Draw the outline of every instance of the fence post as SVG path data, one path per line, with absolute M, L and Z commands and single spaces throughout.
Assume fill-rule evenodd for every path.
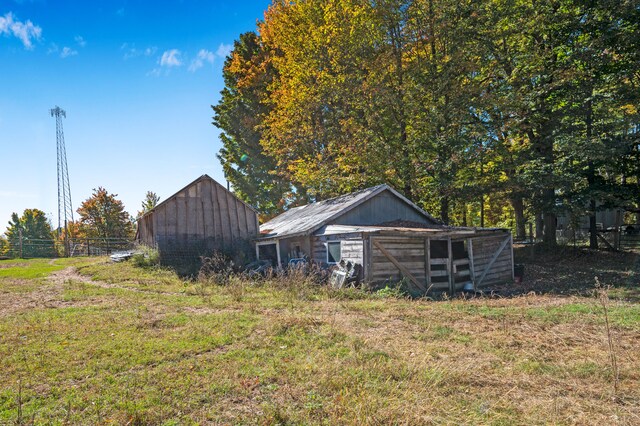
M 22 230 L 23 229 L 19 228 L 19 258 L 23 258 L 23 237 Z
M 616 210 L 615 221 L 614 242 L 614 248 L 616 251 L 620 251 L 620 229 L 622 225 L 622 211 L 619 209 Z

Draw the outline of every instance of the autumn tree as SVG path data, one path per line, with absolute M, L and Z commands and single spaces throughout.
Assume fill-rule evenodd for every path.
M 124 206 L 122 202 L 116 198 L 118 194 L 109 194 L 106 189 L 99 187 L 93 190 L 92 196 L 83 202 L 77 211 L 80 216 L 80 222 L 83 235 L 87 238 L 126 238 L 128 239 L 133 237 L 133 225 L 130 215 L 124 210 Z
M 44 212 L 38 209 L 25 209 L 21 217 L 16 213 L 12 214 L 11 219 L 8 224 L 9 225 L 5 233 L 9 247 L 16 252 L 21 244 L 23 257 L 48 257 L 55 256 L 55 252 L 51 226 Z
M 214 111 L 213 124 L 222 130 L 220 136 L 223 146 L 218 155 L 226 177 L 233 187 L 235 195 L 248 203 L 267 216 L 272 216 L 282 211 L 291 195 L 291 185 L 285 174 L 279 173 L 277 161 L 265 151 L 261 143 L 264 128 L 261 124 L 270 109 L 265 103 L 269 86 L 275 73 L 268 61 L 268 53 L 265 49 L 259 36 L 252 31 L 241 35 L 235 43 L 232 51 L 225 61 L 223 72 L 225 87 L 221 93 L 221 98 L 217 105 L 211 107 Z
M 386 181 L 429 211 L 438 211 L 444 223 L 513 226 L 518 237 L 524 238 L 526 221 L 537 217 L 546 244 L 556 245 L 556 215 L 591 213 L 593 231 L 596 199 L 601 206 L 638 205 L 640 166 L 638 134 L 639 54 L 639 10 L 636 3 L 617 0 L 586 2 L 578 0 L 507 1 L 401 0 L 323 0 L 273 1 L 256 33 L 237 42 L 238 51 L 253 45 L 235 80 L 226 81 L 229 98 L 250 112 L 232 117 L 234 135 L 251 135 L 252 144 L 271 160 L 265 176 L 241 166 L 244 148 L 235 141 L 226 145 L 220 156 L 228 159 L 229 174 L 243 173 L 247 188 L 258 188 L 267 176 L 281 176 L 291 184 L 296 197 L 313 201 Z M 251 96 L 236 96 L 242 83 L 259 81 L 249 86 Z

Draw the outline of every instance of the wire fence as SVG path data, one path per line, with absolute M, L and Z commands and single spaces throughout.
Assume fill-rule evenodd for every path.
M 119 252 L 134 250 L 137 244 L 132 240 L 119 238 L 93 238 L 73 239 L 68 241 L 63 241 L 51 239 L 38 239 L 22 238 L 15 241 L 10 241 L 4 251 L 0 252 L 0 256 L 8 258 L 41 258 L 64 257 L 95 256 L 104 256 Z
M 640 223 L 622 224 L 619 228 L 598 229 L 597 236 L 599 242 L 602 248 L 623 251 L 640 250 Z M 557 240 L 559 244 L 568 245 L 585 245 L 589 242 L 590 234 L 589 229 L 573 229 L 569 227 L 568 228 L 556 231 Z

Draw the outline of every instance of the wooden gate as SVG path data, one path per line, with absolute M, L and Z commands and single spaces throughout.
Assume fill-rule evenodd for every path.
M 450 237 L 434 238 L 430 237 L 416 238 L 397 238 L 371 237 L 368 242 L 365 269 L 366 277 L 372 282 L 382 282 L 404 278 L 409 282 L 413 292 L 425 294 L 431 292 L 448 292 L 452 294 L 470 284 L 476 289 L 487 283 L 506 282 L 513 279 L 513 259 L 510 234 L 495 235 L 452 239 Z

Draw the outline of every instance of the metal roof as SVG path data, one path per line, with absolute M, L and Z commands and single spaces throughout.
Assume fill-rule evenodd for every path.
M 423 210 L 418 207 L 388 185 L 384 184 L 345 195 L 290 209 L 260 226 L 261 238 L 267 239 L 272 238 L 289 237 L 301 235 L 309 235 L 320 228 L 377 195 L 385 191 L 389 191 L 422 215 L 435 223 L 439 222 Z

